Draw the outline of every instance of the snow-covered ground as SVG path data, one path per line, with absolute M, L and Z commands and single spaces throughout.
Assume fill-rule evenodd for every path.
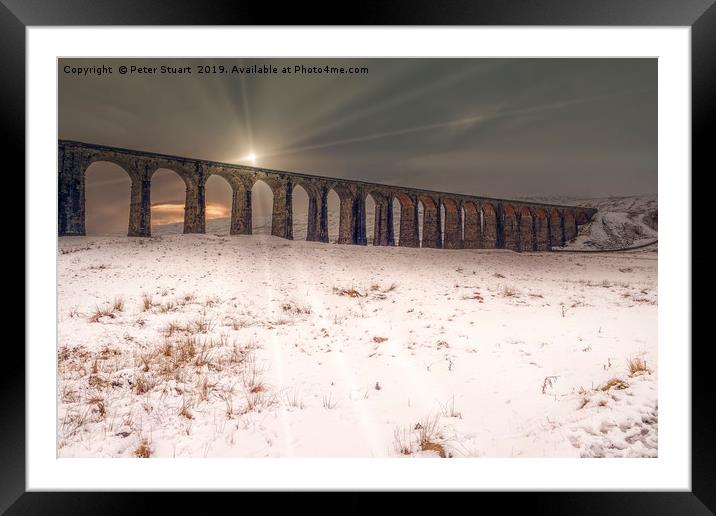
M 349 246 L 284 240 L 266 235 L 225 236 L 224 222 L 209 222 L 207 235 L 172 235 L 160 230 L 150 239 L 118 237 L 64 237 L 59 240 L 58 456 L 65 457 L 326 457 L 580 457 L 653 457 L 657 455 L 657 253 L 653 251 L 604 254 L 516 253 L 500 250 L 447 250 Z M 648 371 L 629 373 L 627 361 L 644 361 Z M 608 228 L 612 219 L 606 211 L 601 218 Z

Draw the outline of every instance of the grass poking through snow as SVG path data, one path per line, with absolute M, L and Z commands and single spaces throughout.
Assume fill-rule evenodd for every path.
M 634 357 L 627 360 L 627 367 L 629 372 L 629 376 L 633 377 L 640 374 L 649 374 L 652 372 L 650 368 L 647 367 L 646 361 L 638 357 Z

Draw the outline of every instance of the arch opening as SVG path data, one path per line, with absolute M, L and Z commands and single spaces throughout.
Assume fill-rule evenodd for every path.
M 85 171 L 85 235 L 127 235 L 130 210 L 132 181 L 127 171 L 117 164 L 106 161 L 93 161 Z
M 397 196 L 393 196 L 392 204 L 391 208 L 392 212 L 393 236 L 395 245 L 400 245 L 400 229 L 402 209 L 402 205 L 400 201 Z
M 291 193 L 292 225 L 292 234 L 294 240 L 307 240 L 308 235 L 309 199 L 309 195 L 304 186 L 299 184 L 295 184 Z
M 327 215 L 328 231 L 329 243 L 337 243 L 339 235 L 340 213 L 340 198 L 334 189 L 329 189 L 327 196 Z
M 178 234 L 184 232 L 187 186 L 185 181 L 175 170 L 160 168 L 151 175 L 151 228 L 152 234 Z
M 205 186 L 205 206 L 206 228 L 207 232 L 224 235 L 229 234 L 231 223 L 231 214 L 233 190 L 231 185 L 226 178 L 216 174 L 211 174 L 207 180 Z
M 272 228 L 273 196 L 274 197 L 273 191 L 269 185 L 262 180 L 257 180 L 253 185 L 251 189 L 251 222 L 252 234 L 270 235 Z

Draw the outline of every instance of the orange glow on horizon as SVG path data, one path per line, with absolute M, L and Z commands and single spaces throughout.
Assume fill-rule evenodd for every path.
M 160 203 L 151 206 L 152 217 L 152 224 L 161 225 L 184 222 L 184 203 Z M 221 204 L 213 203 L 207 203 L 205 212 L 207 220 L 225 218 L 229 217 L 230 213 L 229 207 Z

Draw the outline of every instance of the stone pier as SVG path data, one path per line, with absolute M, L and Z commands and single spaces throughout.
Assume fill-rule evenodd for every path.
M 174 171 L 186 184 L 184 233 L 204 233 L 206 229 L 206 181 L 214 174 L 226 180 L 232 190 L 230 235 L 244 235 L 252 233 L 252 205 L 251 188 L 259 180 L 268 184 L 273 193 L 271 235 L 293 240 L 293 190 L 300 185 L 308 194 L 307 240 L 328 243 L 328 194 L 332 189 L 340 198 L 338 244 L 366 245 L 366 199 L 370 195 L 375 203 L 373 246 L 395 246 L 393 203 L 397 199 L 400 205 L 399 246 L 454 249 L 485 249 L 502 248 L 517 251 L 548 251 L 576 237 L 579 225 L 588 223 L 597 211 L 593 208 L 510 200 L 434 191 L 223 163 L 60 139 L 58 146 L 58 232 L 60 236 L 85 235 L 85 173 L 94 162 L 109 162 L 120 166 L 131 179 L 128 237 L 151 237 L 151 186 L 153 174 L 160 168 Z M 422 211 L 422 243 L 419 233 L 421 207 Z

